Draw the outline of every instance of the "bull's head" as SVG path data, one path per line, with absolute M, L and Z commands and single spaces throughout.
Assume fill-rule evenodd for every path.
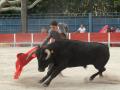
M 37 52 L 36 50 L 36 54 L 38 61 L 38 70 L 41 72 L 45 71 L 45 68 L 49 65 L 50 61 L 51 54 L 52 54 L 50 50 L 46 48 L 38 48 Z

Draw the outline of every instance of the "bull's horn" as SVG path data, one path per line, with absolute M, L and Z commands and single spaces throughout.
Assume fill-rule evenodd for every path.
M 49 49 L 45 49 L 45 52 L 47 55 L 45 59 L 47 60 L 51 55 L 51 53 Z

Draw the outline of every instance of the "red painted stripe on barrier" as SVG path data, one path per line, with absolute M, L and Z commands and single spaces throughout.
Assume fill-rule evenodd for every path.
M 110 33 L 110 42 L 120 42 L 120 33 Z
M 16 36 L 16 42 L 31 42 L 31 33 L 17 33 Z
M 108 42 L 108 33 L 90 33 L 90 41 L 99 42 Z M 16 39 L 15 39 L 17 43 L 19 42 L 23 43 L 21 42 L 32 42 L 32 34 L 30 33 L 19 33 L 15 34 L 16 35 Z M 88 33 L 79 33 L 73 32 L 75 33 L 69 33 L 72 35 L 70 35 L 72 40 L 75 40 L 88 41 Z M 4 34 L 0 34 L 0 43 L 14 43 L 14 34 Z M 43 42 L 47 36 L 49 34 L 45 33 L 33 33 L 33 43 L 39 42 Z M 113 42 L 120 42 L 120 33 L 110 33 L 110 41 Z
M 8 42 L 13 43 L 14 41 L 14 34 L 0 34 L 0 43 L 10 43 Z
M 90 33 L 90 41 L 95 42 L 108 42 L 108 33 Z
M 40 42 L 44 41 L 48 34 L 46 33 L 34 33 L 33 38 L 34 36 L 34 40 L 32 41 L 36 42 Z
M 71 33 L 71 39 L 74 40 L 75 40 L 88 41 L 88 33 L 82 33 L 74 32 L 76 33 Z

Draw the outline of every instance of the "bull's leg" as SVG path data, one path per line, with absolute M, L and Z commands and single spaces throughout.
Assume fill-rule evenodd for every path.
M 65 68 L 56 67 L 56 68 L 52 73 L 46 82 L 44 84 L 43 83 L 44 87 L 50 86 L 49 85 L 52 80 L 53 79 Z
M 98 71 L 97 73 L 93 74 L 90 78 L 89 80 L 93 80 L 99 73 Z
M 48 70 L 51 70 L 54 65 L 53 63 L 50 63 L 48 67 Z
M 107 68 L 103 68 L 101 72 L 101 69 L 99 75 L 101 77 L 103 77 L 103 74 L 102 74 L 106 69 Z
M 39 82 L 39 83 L 43 83 L 52 73 L 55 67 L 53 65 L 52 67 L 48 69 L 47 75 L 42 78 Z
M 103 72 L 106 70 L 104 67 L 99 69 L 96 67 L 99 71 L 91 76 L 89 80 L 93 80 L 97 75 L 103 76 L 102 73 Z
M 50 65 L 49 63 L 48 70 L 50 70 L 54 64 L 52 62 Z M 60 77 L 64 77 L 61 71 L 59 74 Z

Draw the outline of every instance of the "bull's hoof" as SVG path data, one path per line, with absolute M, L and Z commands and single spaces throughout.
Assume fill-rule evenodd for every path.
M 94 77 L 90 77 L 89 80 L 92 81 L 93 81 Z
M 39 82 L 40 84 L 44 82 L 45 81 L 41 80 Z
M 104 76 L 99 76 L 99 78 L 104 78 Z
M 44 87 L 48 87 L 50 85 L 46 83 L 43 84 Z
M 103 74 L 99 74 L 99 77 L 102 78 L 104 77 Z

